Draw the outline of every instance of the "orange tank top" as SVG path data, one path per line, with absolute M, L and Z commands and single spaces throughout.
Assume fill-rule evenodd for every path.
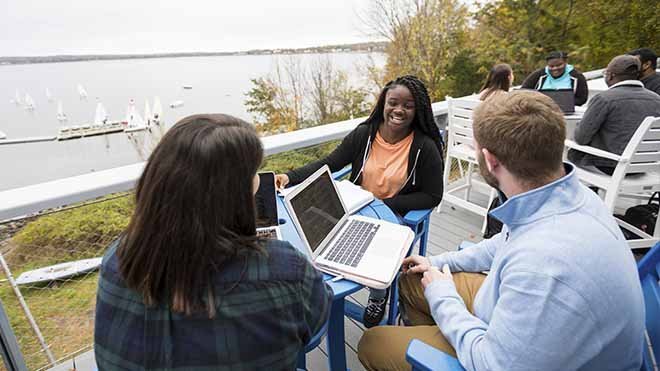
M 378 131 L 373 143 L 366 163 L 364 167 L 361 186 L 372 193 L 379 199 L 385 199 L 393 197 L 403 186 L 407 178 L 408 159 L 414 133 L 412 132 L 406 137 L 400 141 L 394 144 L 387 143 L 381 136 Z

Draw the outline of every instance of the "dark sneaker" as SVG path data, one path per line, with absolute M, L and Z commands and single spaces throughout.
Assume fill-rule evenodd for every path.
M 371 296 L 368 300 L 368 303 L 363 315 L 363 323 L 366 328 L 370 328 L 379 325 L 383 318 L 385 313 L 386 308 L 386 304 L 389 296 L 389 287 L 386 292 L 385 297 L 380 299 L 372 299 Z

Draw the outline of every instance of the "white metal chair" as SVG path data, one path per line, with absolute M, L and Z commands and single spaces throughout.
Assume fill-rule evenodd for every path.
M 604 191 L 604 203 L 613 213 L 617 197 L 646 198 L 653 192 L 660 190 L 660 117 L 647 117 L 640 125 L 621 155 L 618 155 L 589 146 L 579 145 L 571 140 L 566 140 L 565 144 L 569 148 L 596 156 L 613 160 L 618 162 L 612 175 L 607 175 L 595 169 L 576 167 L 577 175 L 582 182 L 595 186 Z M 621 220 L 616 219 L 622 227 L 638 235 L 642 239 L 628 240 L 629 245 L 632 249 L 650 247 L 660 240 L 660 218 L 657 219 L 653 236 Z M 632 173 L 643 173 L 637 175 L 625 176 Z
M 481 103 L 477 100 L 464 98 L 454 99 L 447 96 L 448 108 L 448 129 L 447 152 L 444 171 L 444 179 L 445 189 L 443 198 L 437 209 L 438 213 L 445 202 L 468 210 L 484 217 L 482 232 L 485 231 L 488 207 L 496 194 L 495 190 L 483 181 L 477 174 L 478 164 L 475 150 L 472 123 L 473 110 Z M 478 187 L 490 195 L 486 207 L 471 201 L 470 197 L 473 187 Z M 450 185 L 449 180 L 453 160 L 458 162 L 461 177 Z M 467 171 L 463 167 L 462 162 L 467 162 Z

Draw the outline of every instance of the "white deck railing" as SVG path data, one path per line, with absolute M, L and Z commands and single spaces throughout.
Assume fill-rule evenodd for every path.
M 134 164 L 95 172 L 4 191 L 0 192 L 0 221 L 15 219 L 36 213 L 45 209 L 54 208 L 94 199 L 108 194 L 130 190 L 134 188 L 135 183 L 141 174 L 145 163 L 141 162 Z M 269 155 L 310 146 L 342 138 L 357 126 L 365 117 L 354 119 L 266 137 L 262 138 L 265 154 Z M 590 90 L 595 91 L 603 90 L 602 75 L 602 69 L 584 73 L 589 83 Z M 440 101 L 432 104 L 433 111 L 439 123 L 444 126 L 444 119 L 447 113 L 447 101 Z
M 141 174 L 145 164 L 142 162 L 134 164 L 80 175 L 4 191 L 0 192 L 0 221 L 15 219 L 39 212 L 45 209 L 54 208 L 94 199 L 112 193 L 127 191 L 133 189 L 137 180 Z M 364 117 L 265 137 L 262 140 L 266 156 L 287 151 L 306 147 L 342 138 L 366 118 Z M 447 111 L 446 101 L 433 104 L 433 111 L 436 116 L 446 115 Z

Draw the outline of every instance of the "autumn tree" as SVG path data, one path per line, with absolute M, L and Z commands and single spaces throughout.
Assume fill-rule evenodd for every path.
M 254 86 L 246 95 L 247 99 L 245 103 L 247 107 L 247 111 L 253 114 L 256 127 L 259 132 L 266 134 L 270 134 L 290 131 L 296 129 L 298 120 L 295 110 L 287 99 L 288 93 L 275 81 L 269 77 L 262 77 L 250 80 Z
M 247 94 L 246 104 L 248 111 L 253 114 L 260 132 L 268 134 L 284 132 L 343 120 L 368 114 L 369 106 L 367 102 L 368 93 L 365 88 L 355 86 L 350 82 L 347 72 L 337 69 L 328 56 L 322 56 L 307 66 L 303 64 L 300 56 L 287 58 L 283 65 L 277 64 L 274 72 L 265 77 L 251 80 L 254 85 Z
M 562 50 L 569 53 L 570 62 L 583 70 L 602 68 L 615 56 L 641 46 L 653 47 L 660 44 L 660 14 L 657 0 L 588 0 L 584 1 L 570 0 L 500 0 L 485 3 L 475 15 L 474 44 L 482 60 L 492 63 L 505 62 L 511 64 L 520 79 L 545 63 L 545 55 L 552 50 Z
M 387 59 L 385 70 L 385 78 L 389 80 L 404 74 L 413 74 L 424 80 L 433 101 L 442 100 L 450 87 L 450 82 L 447 78 L 447 71 L 452 61 L 466 45 L 469 28 L 467 8 L 459 0 L 374 0 L 371 8 L 363 18 L 368 27 L 378 35 L 390 41 L 386 49 Z

